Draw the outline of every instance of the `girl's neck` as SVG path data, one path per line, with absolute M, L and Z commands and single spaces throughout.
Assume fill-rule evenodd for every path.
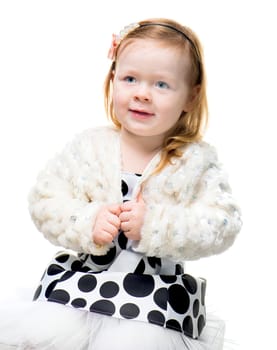
M 148 164 L 155 155 L 161 150 L 162 144 L 162 140 L 158 138 L 152 137 L 143 137 L 131 134 L 123 130 L 122 130 L 120 134 L 121 153 L 122 161 L 122 170 L 135 173 L 142 173 Z

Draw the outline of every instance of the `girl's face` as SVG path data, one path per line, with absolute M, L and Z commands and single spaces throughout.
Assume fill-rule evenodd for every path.
M 113 84 L 113 102 L 115 115 L 121 125 L 121 129 L 138 136 L 146 136 L 156 137 L 162 140 L 168 131 L 175 125 L 183 111 L 187 111 L 190 99 L 190 89 L 189 81 L 190 59 L 188 53 L 175 48 L 163 46 L 163 43 L 155 40 L 147 39 L 136 39 L 121 49 L 118 56 Z

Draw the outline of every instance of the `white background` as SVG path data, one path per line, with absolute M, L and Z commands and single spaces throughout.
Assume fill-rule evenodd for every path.
M 234 246 L 223 254 L 187 264 L 187 271 L 208 278 L 208 308 L 226 321 L 226 349 L 274 349 L 274 330 L 269 321 L 276 318 L 276 261 L 277 249 L 273 239 L 276 233 L 276 141 L 276 64 L 277 60 L 275 35 L 277 28 L 273 1 L 207 1 L 203 0 L 137 1 L 72 1 L 68 0 L 26 1 L 0 0 L 0 181 L 1 225 L 0 256 L 1 298 L 19 291 L 22 287 L 34 289 L 41 275 L 45 265 L 58 248 L 51 245 L 36 230 L 28 215 L 27 196 L 39 170 L 44 166 L 45 162 L 64 146 L 75 134 L 85 128 L 106 123 L 103 106 L 103 81 L 110 62 L 106 58 L 112 34 L 131 22 L 153 17 L 169 17 L 191 27 L 198 35 L 203 43 L 208 77 L 208 94 L 210 106 L 210 125 L 205 139 L 215 145 L 228 173 L 233 192 L 242 207 L 244 226 Z

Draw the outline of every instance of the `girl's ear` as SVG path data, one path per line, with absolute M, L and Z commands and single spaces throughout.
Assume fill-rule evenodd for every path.
M 194 106 L 194 104 L 199 94 L 200 90 L 200 85 L 196 85 L 191 89 L 190 94 L 187 101 L 186 102 L 184 107 L 184 111 L 187 112 L 191 111 Z
M 111 81 L 113 82 L 114 81 L 115 71 L 113 70 L 111 74 Z
M 114 81 L 115 71 L 115 61 L 113 61 L 111 69 L 111 81 L 113 82 Z

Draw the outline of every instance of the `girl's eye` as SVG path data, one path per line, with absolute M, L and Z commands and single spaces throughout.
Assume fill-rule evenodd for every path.
M 169 87 L 169 86 L 166 82 L 160 81 L 159 80 L 156 84 L 156 86 L 162 89 L 168 89 Z
M 131 76 L 127 76 L 123 79 L 127 82 L 129 83 L 133 83 L 137 80 L 133 77 Z

